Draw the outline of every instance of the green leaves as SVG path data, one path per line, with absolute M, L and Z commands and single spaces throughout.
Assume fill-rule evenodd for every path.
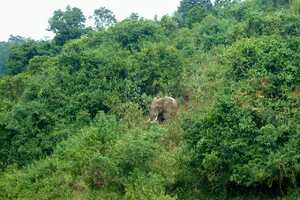
M 128 18 L 117 24 L 112 12 L 103 7 L 94 11 L 97 30 L 84 27 L 85 18 L 80 9 L 67 7 L 65 11 L 57 10 L 49 21 L 50 28 L 56 35 L 53 41 L 36 41 L 15 37 L 11 38 L 13 44 L 8 61 L 8 75 L 0 78 L 0 199 L 175 199 L 269 199 L 293 190 L 286 198 L 297 199 L 300 173 L 300 134 L 299 130 L 300 118 L 299 99 L 300 95 L 300 65 L 299 14 L 296 2 L 251 0 L 241 1 L 217 0 L 214 5 L 208 0 L 183 0 L 176 14 L 153 20 L 147 20 L 134 13 Z M 148 122 L 148 108 L 154 96 L 167 95 L 176 97 L 180 106 L 178 118 L 159 126 Z M 4 44 L 3 59 L 8 56 Z
M 294 138 L 298 138 L 300 133 L 298 129 L 299 120 L 297 116 L 300 104 L 290 95 L 299 81 L 299 63 L 297 54 L 298 48 L 293 45 L 298 43 L 298 39 L 283 39 L 279 37 L 272 36 L 256 38 L 244 39 L 234 44 L 228 52 L 228 59 L 226 63 L 233 69 L 226 76 L 233 81 L 230 85 L 227 92 L 220 96 L 215 105 L 204 114 L 199 113 L 201 117 L 191 116 L 189 120 L 183 122 L 183 126 L 186 133 L 186 139 L 188 148 L 193 155 L 190 166 L 203 182 L 211 184 L 211 190 L 216 190 L 221 193 L 225 191 L 229 192 L 232 187 L 242 191 L 245 187 L 248 191 L 267 190 L 282 193 L 289 187 L 295 183 L 299 174 L 298 165 L 298 148 Z
M 108 9 L 104 7 L 100 7 L 99 9 L 94 10 L 94 14 L 93 16 L 95 23 L 97 29 L 102 30 L 115 24 L 117 21 L 113 12 Z
M 196 167 L 199 172 L 202 179 L 206 179 L 212 183 L 218 184 L 223 181 L 232 183 L 238 186 L 252 187 L 256 185 L 263 187 L 268 181 L 268 186 L 272 188 L 278 184 L 282 187 L 287 187 L 289 182 L 293 182 L 298 171 L 292 171 L 286 174 L 281 174 L 281 167 L 293 169 L 298 165 L 293 161 L 298 159 L 297 154 L 289 154 L 289 157 L 285 157 L 287 147 L 295 146 L 293 151 L 298 151 L 294 144 L 293 137 L 299 137 L 299 133 L 295 125 L 289 126 L 288 124 L 295 122 L 296 118 L 291 117 L 285 122 L 278 120 L 270 122 L 257 118 L 256 113 L 233 104 L 229 102 L 223 102 L 217 105 L 204 119 L 190 123 L 185 128 L 187 135 L 187 142 L 190 147 L 195 153 L 195 158 L 190 165 Z M 284 162 L 279 167 L 278 162 Z M 278 172 L 274 173 L 271 168 Z M 278 157 L 285 158 L 284 161 Z M 278 179 L 279 173 L 282 177 Z M 284 179 L 287 183 L 282 183 Z
M 230 21 L 222 19 L 219 19 L 211 15 L 208 15 L 202 22 L 194 27 L 194 31 L 196 43 L 199 48 L 205 50 L 203 51 L 209 50 L 213 47 L 217 46 L 218 45 L 227 45 L 231 43 L 229 34 L 231 23 Z
M 161 92 L 167 94 L 178 95 L 181 89 L 181 85 L 180 81 L 183 70 L 183 59 L 178 51 L 174 47 L 164 44 L 166 43 L 154 44 L 146 43 L 139 53 L 136 54 L 136 67 L 137 67 L 133 73 L 133 77 L 137 82 L 142 92 L 151 95 L 155 95 Z
M 54 32 L 56 34 L 55 39 L 55 40 L 59 45 L 63 45 L 66 41 L 80 37 L 85 31 L 85 27 L 84 23 L 86 19 L 82 12 L 79 8 L 74 7 L 74 9 L 67 5 L 66 11 L 58 10 L 55 11 L 53 15 L 54 16 L 49 19 L 49 30 Z
M 59 47 L 58 49 L 51 41 L 41 41 L 25 40 L 23 43 L 19 44 L 12 45 L 7 63 L 7 73 L 11 75 L 15 75 L 22 72 L 26 71 L 30 60 L 36 56 L 52 56 L 56 55 L 59 51 Z
M 190 24 L 197 21 L 195 20 L 199 20 L 203 19 L 203 15 L 205 16 L 208 11 L 211 10 L 212 6 L 212 4 L 210 0 L 182 0 L 178 9 L 178 12 L 181 16 L 183 20 L 183 24 L 186 25 L 192 25 Z
M 300 42 L 296 39 L 288 40 L 283 40 L 278 37 L 261 37 L 263 38 L 250 39 L 246 39 L 239 42 L 234 45 L 230 50 L 229 59 L 232 64 L 233 68 L 233 74 L 235 79 L 239 80 L 247 78 L 249 79 L 254 76 L 257 78 L 260 77 L 265 79 L 265 84 L 271 84 L 277 87 L 271 90 L 271 88 L 266 91 L 264 91 L 270 95 L 279 95 L 280 89 L 283 90 L 285 86 L 292 87 L 299 81 L 298 77 L 300 72 L 298 64 L 299 57 L 294 53 L 300 50 L 298 48 L 294 48 L 294 44 Z
M 144 40 L 152 41 L 156 41 L 161 38 L 160 37 L 161 32 L 159 24 L 156 23 L 148 20 L 132 20 L 128 19 L 123 21 L 118 24 L 112 29 L 114 38 L 118 42 L 122 45 L 122 47 L 126 48 L 132 51 L 139 50 L 140 46 L 140 42 Z

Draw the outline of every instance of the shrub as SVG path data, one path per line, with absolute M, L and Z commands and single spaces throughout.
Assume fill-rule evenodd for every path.
M 193 28 L 195 35 L 197 47 L 204 50 L 209 50 L 213 47 L 219 45 L 227 45 L 231 43 L 230 38 L 228 36 L 231 24 L 230 21 L 224 19 L 220 19 L 215 17 L 211 15 L 209 15 L 204 19 L 203 19 L 201 23 L 197 25 Z
M 267 192 L 269 187 L 272 192 L 278 191 L 282 192 L 292 185 L 296 183 L 296 178 L 299 174 L 299 143 L 296 138 L 298 138 L 300 133 L 296 126 L 299 121 L 296 115 L 292 114 L 291 115 L 280 112 L 276 113 L 276 119 L 274 113 L 268 114 L 268 110 L 262 111 L 241 107 L 234 100 L 229 97 L 224 97 L 206 116 L 199 118 L 195 117 L 186 121 L 183 125 L 186 134 L 186 138 L 188 147 L 191 151 L 193 158 L 190 165 L 200 177 L 202 182 L 210 184 L 212 189 L 221 192 L 238 187 L 242 188 L 247 187 L 248 191 L 255 190 Z M 297 109 L 295 114 L 300 111 Z
M 285 40 L 278 37 L 263 37 L 259 38 L 245 39 L 238 42 L 231 48 L 229 55 L 229 62 L 232 67 L 232 74 L 235 80 L 248 79 L 262 77 L 269 77 L 269 84 L 274 85 L 274 91 L 269 91 L 269 93 L 276 96 L 283 92 L 285 87 L 289 87 L 293 88 L 299 80 L 300 69 L 299 62 L 300 57 L 294 52 L 299 52 L 300 50 L 297 45 L 300 41 L 299 39 L 291 39 Z

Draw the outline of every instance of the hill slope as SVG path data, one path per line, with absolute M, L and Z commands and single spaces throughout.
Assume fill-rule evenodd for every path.
M 206 1 L 193 5 L 184 0 L 175 16 L 164 16 L 159 22 L 137 18 L 124 20 L 105 30 L 87 32 L 77 39 L 73 39 L 60 46 L 53 41 L 29 41 L 13 49 L 9 60 L 8 75 L 0 78 L 0 199 L 198 199 L 300 199 L 300 139 L 300 4 L 296 1 L 271 1 L 250 0 L 241 2 L 218 1 L 213 5 Z M 180 102 L 180 111 L 177 118 L 162 125 L 148 123 L 148 107 L 153 97 L 159 95 L 172 95 Z

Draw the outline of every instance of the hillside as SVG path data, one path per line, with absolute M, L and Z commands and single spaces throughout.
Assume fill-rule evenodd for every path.
M 174 16 L 165 16 L 158 20 L 148 20 L 134 14 L 118 23 L 112 12 L 102 7 L 95 12 L 95 27 L 85 27 L 85 18 L 79 8 L 67 7 L 65 11 L 57 10 L 49 20 L 50 29 L 56 34 L 53 40 L 41 41 L 26 39 L 17 44 L 10 44 L 5 73 L 0 79 L 0 199 L 108 199 L 193 200 L 204 199 L 263 200 L 267 199 L 288 200 L 300 200 L 300 2 L 296 0 L 250 0 L 242 1 L 216 0 L 213 5 L 209 0 L 182 0 Z M 163 124 L 149 122 L 149 106 L 153 98 L 164 95 L 176 97 L 180 107 L 176 119 L 168 120 Z

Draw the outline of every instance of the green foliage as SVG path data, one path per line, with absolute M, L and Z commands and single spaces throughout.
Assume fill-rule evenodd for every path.
M 138 13 L 132 12 L 128 18 L 128 19 L 133 20 L 138 20 L 140 17 Z
M 247 187 L 249 190 L 260 187 L 262 189 L 270 187 L 273 192 L 277 191 L 281 192 L 289 186 L 295 183 L 299 170 L 297 162 L 299 153 L 296 149 L 298 144 L 296 138 L 300 136 L 297 127 L 298 122 L 297 115 L 297 105 L 287 105 L 295 112 L 291 113 L 285 113 L 278 111 L 273 111 L 273 114 L 267 115 L 265 111 L 259 111 L 263 108 L 248 108 L 238 107 L 235 101 L 226 99 L 219 102 L 215 108 L 209 113 L 207 117 L 188 122 L 184 125 L 187 132 L 187 139 L 188 143 L 193 150 L 193 160 L 190 165 L 195 167 L 202 180 L 211 184 L 211 188 L 220 192 L 226 189 L 231 190 L 230 185 L 234 187 Z M 270 105 L 264 105 L 266 111 L 271 112 L 272 104 Z M 285 105 L 279 105 L 276 109 L 283 109 Z M 275 112 L 277 117 L 273 118 Z M 288 116 L 288 120 L 284 120 Z
M 4 77 L 0 79 L 0 89 L 1 100 L 7 100 L 13 102 L 11 103 L 16 103 L 17 101 L 23 93 L 27 77 L 26 76 L 22 74 L 23 75 L 19 75 L 11 77 Z
M 93 16 L 95 23 L 97 29 L 101 29 L 100 30 L 108 27 L 111 26 L 117 22 L 117 21 L 113 12 L 108 9 L 104 7 L 100 7 L 99 9 L 94 10 L 94 14 Z
M 200 117 L 196 115 L 186 119 L 183 124 L 186 135 L 187 144 L 192 156 L 190 165 L 203 183 L 210 185 L 210 189 L 226 195 L 247 190 L 248 192 L 260 190 L 271 193 L 283 194 L 287 188 L 297 184 L 299 173 L 298 154 L 297 150 L 299 145 L 296 138 L 299 138 L 299 103 L 289 94 L 299 82 L 299 70 L 297 53 L 298 39 L 284 40 L 277 37 L 261 37 L 263 38 L 247 39 L 237 42 L 229 51 L 229 63 L 232 68 L 227 77 L 239 81 L 232 86 L 234 90 L 225 95 L 220 96 L 215 106 Z
M 183 29 L 179 29 L 176 33 L 175 39 L 174 39 L 177 50 L 178 49 L 186 56 L 190 56 L 195 52 L 196 48 L 195 40 L 193 32 L 186 28 L 181 28 Z
M 278 34 L 286 37 L 289 36 L 299 36 L 299 15 L 288 15 L 286 11 L 282 11 L 275 14 L 269 15 L 266 16 L 262 14 L 256 15 L 251 16 L 248 21 L 246 29 L 247 34 L 250 36 L 254 36 L 269 35 Z
M 37 73 L 41 72 L 46 69 L 49 65 L 50 57 L 48 56 L 42 55 L 44 56 L 36 56 L 29 61 L 28 66 L 28 71 L 33 73 Z
M 195 22 L 196 21 L 191 21 L 191 17 L 192 19 L 192 20 L 201 18 L 202 19 L 206 12 L 210 10 L 212 8 L 212 4 L 210 0 L 182 0 L 178 9 L 178 13 L 181 15 L 184 24 L 187 24 Z M 196 14 L 196 16 L 192 16 L 195 14 Z
M 251 200 L 266 199 L 290 200 L 299 199 L 300 169 L 299 144 L 300 104 L 300 70 L 299 7 L 297 1 L 250 0 L 242 1 L 216 1 L 213 6 L 211 1 L 183 0 L 174 16 L 165 16 L 160 20 L 146 20 L 134 13 L 128 18 L 117 24 L 112 12 L 104 8 L 97 9 L 94 16 L 99 29 L 85 28 L 85 18 L 80 9 L 68 7 L 65 11 L 57 10 L 49 21 L 50 28 L 56 35 L 53 41 L 34 41 L 13 35 L 7 43 L 0 43 L 0 64 L 7 59 L 8 73 L 0 78 L 0 199 L 168 199 L 247 199 Z M 160 125 L 149 122 L 149 106 L 154 96 L 166 95 L 176 97 L 180 108 L 176 118 Z
M 33 165 L 29 165 L 23 172 L 15 168 L 11 168 L 7 170 L 6 174 L 1 175 L 0 188 L 0 199 L 16 199 L 20 198 L 43 199 L 69 199 L 72 195 L 72 191 L 79 190 L 85 190 L 85 185 L 83 185 L 75 178 L 79 175 L 83 175 L 83 170 L 88 162 L 104 151 L 109 146 L 111 141 L 115 140 L 118 136 L 116 132 L 118 128 L 115 118 L 111 116 L 106 116 L 102 113 L 100 113 L 95 120 L 92 126 L 84 128 L 78 131 L 73 133 L 73 135 L 69 140 L 62 143 L 58 146 L 54 155 Z M 98 154 L 94 151 L 102 146 L 102 151 L 100 148 Z M 36 191 L 33 193 L 30 191 Z
M 173 199 L 165 194 L 166 179 L 157 170 L 153 171 L 153 165 L 161 149 L 158 142 L 164 131 L 156 126 L 146 130 L 138 129 L 129 131 L 125 131 L 122 125 L 112 116 L 99 113 L 92 124 L 74 133 L 73 136 L 58 146 L 55 153 L 47 159 L 38 162 L 21 171 L 14 168 L 9 169 L 0 178 L 0 199 L 30 198 L 37 199 L 68 199 L 73 195 L 72 191 L 79 191 L 88 196 L 93 196 L 93 191 L 101 189 L 108 192 L 105 195 L 111 198 L 114 192 L 125 193 L 125 199 L 135 199 L 135 197 L 141 197 L 155 199 Z M 139 188 L 145 192 L 142 195 Z M 36 191 L 34 194 L 29 191 Z
M 300 12 L 300 2 L 297 0 L 291 0 L 290 3 L 290 10 L 295 14 L 299 14 Z
M 55 33 L 56 35 L 54 39 L 55 40 L 57 44 L 62 45 L 67 41 L 71 39 L 79 38 L 84 32 L 85 34 L 85 26 L 84 24 L 86 19 L 82 12 L 79 8 L 74 7 L 74 8 L 67 6 L 65 11 L 60 10 L 56 10 L 53 15 L 54 16 L 49 19 L 49 30 Z
M 195 6 L 188 11 L 186 18 L 186 23 L 190 28 L 194 23 L 201 22 L 208 14 L 208 10 L 206 9 L 202 6 L 198 5 L 199 6 Z
M 56 140 L 49 134 L 48 134 L 51 130 L 54 122 L 50 115 L 49 115 L 39 103 L 35 102 L 30 102 L 32 103 L 23 105 L 21 104 L 16 106 L 13 111 L 7 114 L 6 119 L 4 119 L 5 127 L 1 135 L 6 139 L 0 141 L 5 144 L 1 144 L 1 151 L 7 151 L 5 157 L 1 157 L 1 162 L 6 163 L 17 163 L 21 165 L 25 164 L 29 162 L 33 159 L 39 158 L 43 155 L 48 155 L 52 152 L 53 144 Z
M 132 51 L 137 50 L 139 50 L 139 43 L 143 40 L 155 40 L 153 41 L 160 39 L 160 34 L 161 30 L 159 24 L 156 23 L 148 20 L 138 19 L 128 19 L 123 21 L 116 25 L 113 29 L 113 34 L 116 41 L 120 43 L 122 47 L 126 48 Z
M 26 40 L 26 39 L 20 36 L 14 36 L 12 34 L 7 42 L 0 42 L 0 75 L 2 74 L 6 74 L 7 72 L 7 63 L 9 58 L 10 50 L 13 46 L 15 46 L 23 44 Z
M 21 44 L 17 44 L 12 46 L 10 50 L 10 54 L 7 63 L 7 73 L 13 75 L 26 71 L 30 60 L 36 56 L 53 56 L 59 52 L 59 48 L 58 48 L 50 41 L 40 41 L 26 40 Z
M 298 44 L 299 40 L 298 38 L 285 40 L 275 37 L 264 37 L 262 38 L 242 40 L 234 45 L 231 50 L 230 61 L 232 63 L 233 75 L 236 80 L 238 80 L 246 78 L 251 79 L 260 77 L 262 86 L 264 89 L 263 93 L 273 96 L 279 96 L 283 94 L 286 89 L 292 89 L 299 80 L 300 71 L 299 62 L 299 55 L 295 52 L 299 52 Z
M 173 17 L 165 15 L 165 16 L 162 17 L 160 23 L 163 29 L 167 36 L 169 36 L 173 34 L 178 28 L 178 23 L 175 18 L 176 17 Z
M 141 92 L 152 95 L 156 95 L 160 91 L 166 94 L 176 95 L 180 94 L 181 86 L 181 74 L 183 70 L 183 60 L 181 56 L 177 50 L 173 47 L 165 44 L 154 44 L 147 43 L 141 50 L 137 55 L 137 61 L 136 65 L 138 66 L 134 75 L 134 79 L 138 84 Z
M 210 0 L 182 0 L 180 3 L 180 5 L 177 12 L 178 12 L 181 18 L 181 24 L 191 26 L 193 22 L 194 23 L 203 19 L 212 8 L 212 4 Z
M 9 54 L 9 48 L 8 44 L 4 42 L 0 42 L 0 74 L 4 74 L 6 70 L 6 64 Z
M 137 172 L 136 174 L 133 174 L 129 184 L 128 184 L 125 195 L 125 199 L 131 199 L 129 200 L 138 199 L 161 200 L 172 200 L 176 199 L 170 196 L 165 194 L 164 179 L 158 175 L 154 174 L 150 174 L 146 176 Z
M 290 2 L 290 0 L 267 0 L 261 1 L 263 0 L 258 0 L 257 2 L 260 7 L 264 9 L 274 9 L 274 8 L 276 9 L 284 7 L 288 7 Z
M 215 6 L 218 7 L 223 8 L 228 6 L 232 3 L 234 2 L 231 0 L 216 0 L 214 3 Z
M 220 45 L 226 45 L 231 43 L 230 39 L 231 39 L 229 34 L 230 28 L 230 21 L 222 19 L 218 19 L 212 15 L 208 15 L 200 24 L 195 26 L 194 28 L 194 32 L 197 44 L 197 46 L 204 50 L 208 50 L 215 46 Z

